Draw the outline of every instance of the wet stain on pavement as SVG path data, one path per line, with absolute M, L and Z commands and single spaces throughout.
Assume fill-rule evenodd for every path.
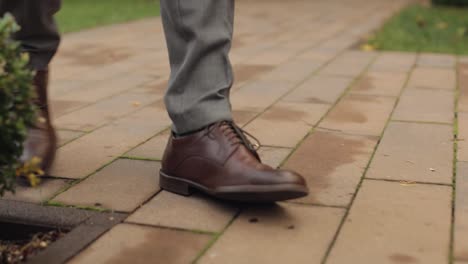
M 243 125 L 247 123 L 253 119 L 257 114 L 256 112 L 234 110 L 232 113 L 234 121 L 239 125 Z
M 364 123 L 368 120 L 365 114 L 360 111 L 361 110 L 356 109 L 355 105 L 359 104 L 360 101 L 362 101 L 362 98 L 352 96 L 348 96 L 350 97 L 346 98 L 337 105 L 336 105 L 334 110 L 331 111 L 327 117 L 330 120 L 335 122 L 360 123 Z
M 357 160 L 360 155 L 370 155 L 371 150 L 367 141 L 370 137 L 352 137 L 324 131 L 317 131 L 306 139 L 298 149 L 290 158 L 286 163 L 284 167 L 288 169 L 292 169 L 298 172 L 304 176 L 309 184 L 310 190 L 309 196 L 303 199 L 306 202 L 318 203 L 320 202 L 316 196 L 318 194 L 330 192 L 326 189 L 334 185 L 329 178 L 339 167 L 351 164 Z M 353 195 L 349 193 L 344 192 L 339 194 L 328 194 L 331 195 Z M 343 173 L 343 178 L 350 174 Z
M 397 263 L 405 264 L 406 263 L 419 263 L 419 262 L 416 258 L 409 255 L 401 254 L 394 254 L 389 257 L 389 258 L 392 262 Z
M 314 97 L 308 97 L 310 98 L 305 98 L 304 101 L 305 103 L 316 104 L 330 104 L 330 103 L 324 100 Z
M 375 88 L 374 83 L 374 78 L 369 76 L 363 76 L 358 82 L 352 89 L 356 91 L 362 91 L 360 92 L 366 91 L 373 90 L 371 89 Z
M 166 107 L 165 104 L 164 99 L 162 99 L 155 101 L 156 102 L 150 104 L 149 107 L 152 107 L 157 109 L 166 111 Z
M 351 101 L 358 102 L 368 102 L 372 103 L 373 102 L 377 102 L 377 100 L 375 96 L 369 95 L 361 95 L 351 94 L 347 96 L 347 99 Z
M 51 112 L 52 112 L 54 117 L 56 118 L 67 113 L 68 112 L 74 109 L 78 108 L 87 104 L 86 102 L 77 101 L 59 100 L 52 100 L 50 104 L 52 109 Z
M 242 38 L 243 37 L 237 36 L 233 38 L 232 43 L 231 45 L 232 49 L 237 49 L 243 46 L 244 46 L 244 41 L 243 43 Z
M 279 106 L 276 106 L 267 111 L 262 117 L 263 118 L 267 120 L 274 121 L 292 121 L 290 122 L 299 121 L 303 119 L 304 119 L 307 113 L 306 112 L 294 110 L 287 108 Z
M 265 65 L 256 65 L 242 64 L 238 64 L 233 67 L 234 73 L 235 81 L 239 83 L 247 81 L 253 79 L 262 74 L 270 71 L 274 68 L 273 66 Z
M 103 47 L 92 45 L 80 45 L 76 46 L 69 50 L 61 50 L 60 55 L 68 59 L 72 60 L 72 63 L 78 65 L 95 66 L 99 66 L 116 63 L 117 62 L 122 61 L 130 57 L 131 53 L 125 48 L 111 47 L 107 46 Z
M 456 252 L 455 253 L 455 259 L 461 261 L 468 261 L 468 248 L 467 250 Z
M 141 89 L 142 92 L 150 94 L 164 95 L 166 92 L 168 86 L 168 82 L 166 81 L 160 82 L 162 81 L 158 80 L 157 81 L 149 83 L 143 86 Z
M 422 90 L 440 91 L 442 89 L 438 88 L 426 86 L 424 86 L 418 85 L 420 86 L 415 86 L 411 88 Z
M 145 263 L 149 260 L 157 260 L 158 263 L 189 263 L 206 244 L 209 240 L 210 236 L 171 230 L 145 228 L 148 229 L 137 241 L 132 241 L 135 239 L 130 239 L 127 241 L 114 241 L 114 243 L 119 243 L 122 248 L 119 252 L 115 252 L 115 255 L 105 262 L 109 264 Z M 182 247 L 179 245 L 185 245 Z

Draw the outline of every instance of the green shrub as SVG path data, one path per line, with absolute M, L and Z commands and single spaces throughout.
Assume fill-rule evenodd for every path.
M 22 53 L 21 48 L 18 42 L 13 41 L 11 37 L 19 28 L 14 19 L 11 15 L 7 14 L 0 21 L 0 197 L 7 191 L 13 191 L 18 168 L 19 168 L 18 160 L 22 153 L 22 145 L 26 137 L 27 127 L 33 123 L 35 119 L 35 108 L 33 101 L 35 97 L 35 93 L 32 86 L 33 73 L 28 68 L 28 54 Z
M 468 0 L 432 0 L 432 3 L 436 5 L 440 5 L 455 6 L 464 6 L 468 7 Z

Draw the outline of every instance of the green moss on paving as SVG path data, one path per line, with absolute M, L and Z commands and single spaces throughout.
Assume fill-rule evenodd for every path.
M 161 159 L 154 158 L 142 157 L 136 156 L 124 155 L 119 158 L 123 159 L 134 160 L 144 161 L 148 161 L 161 162 Z
M 401 12 L 388 21 L 375 35 L 370 38 L 368 44 L 379 50 L 428 52 L 460 54 L 468 54 L 468 8 L 427 7 L 416 5 L 412 5 Z
M 48 201 L 44 203 L 43 204 L 47 206 L 60 207 L 69 207 L 69 205 L 64 204 L 60 202 L 52 201 Z
M 88 206 L 82 206 L 70 205 L 55 201 L 48 201 L 48 202 L 43 205 L 47 205 L 46 206 L 58 207 L 73 208 L 85 210 L 99 212 L 109 212 L 113 210 L 98 207 Z
M 159 14 L 159 1 L 155 0 L 65 0 L 62 5 L 62 9 L 56 16 L 59 25 L 60 31 L 64 33 L 78 31 L 84 29 L 105 25 L 126 22 L 142 18 L 158 16 Z

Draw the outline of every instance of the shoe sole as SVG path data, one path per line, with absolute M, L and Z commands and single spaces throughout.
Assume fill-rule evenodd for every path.
M 194 182 L 176 177 L 170 176 L 160 171 L 160 187 L 167 191 L 186 196 L 190 195 L 196 191 L 201 191 L 207 194 L 220 199 L 233 201 L 261 203 L 283 201 L 303 197 L 308 195 L 308 190 L 305 186 L 294 184 L 259 185 L 253 185 L 231 186 L 223 187 L 212 190 Z

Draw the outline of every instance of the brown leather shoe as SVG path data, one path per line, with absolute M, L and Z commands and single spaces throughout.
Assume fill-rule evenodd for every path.
M 180 194 L 189 195 L 196 189 L 216 197 L 229 200 L 252 202 L 269 202 L 285 200 L 302 197 L 308 195 L 308 189 L 303 177 L 291 171 L 276 170 L 266 165 L 262 164 L 254 147 L 246 137 L 243 131 L 232 122 L 225 121 L 214 124 L 199 132 L 184 137 L 170 138 L 165 152 L 160 173 L 160 185 L 163 189 Z
M 20 160 L 23 164 L 30 161 L 36 157 L 40 159 L 40 168 L 46 173 L 51 166 L 55 156 L 57 140 L 55 131 L 51 123 L 48 106 L 47 92 L 48 82 L 48 70 L 42 70 L 36 72 L 33 83 L 37 93 L 37 99 L 36 103 L 39 109 L 38 120 L 35 125 L 29 128 L 26 140 L 23 145 L 24 149 Z

